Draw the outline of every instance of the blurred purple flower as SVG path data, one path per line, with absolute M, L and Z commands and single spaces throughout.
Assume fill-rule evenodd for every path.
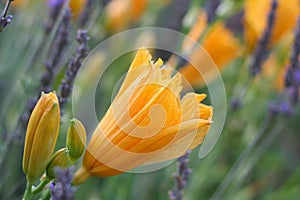
M 217 12 L 216 14 L 217 9 L 221 3 L 221 0 L 210 0 L 209 2 L 208 0 L 204 7 L 206 11 L 207 15 L 207 22 L 209 23 L 213 21 L 216 17 Z
M 298 67 L 299 68 L 295 70 L 294 76 L 295 86 L 296 84 L 299 88 L 300 84 L 300 68 Z
M 51 194 L 51 199 L 54 200 L 70 200 L 74 199 L 74 193 L 76 190 L 71 184 L 73 177 L 73 173 L 74 169 L 75 168 L 71 167 L 66 169 L 59 168 L 55 168 L 55 173 L 56 177 L 55 182 L 51 182 L 50 186 L 49 186 Z
M 261 66 L 264 61 L 268 55 L 268 44 L 271 37 L 273 27 L 275 23 L 275 17 L 276 19 L 275 13 L 278 6 L 278 4 L 277 0 L 272 0 L 271 4 L 271 8 L 268 16 L 267 25 L 262 36 L 259 40 L 257 44 L 253 54 L 250 59 L 250 67 L 249 65 L 250 75 L 252 76 L 256 76 L 261 70 Z
M 59 7 L 63 5 L 65 1 L 66 0 L 48 0 L 47 4 L 50 9 L 51 7 L 51 9 Z
M 178 158 L 178 164 L 177 162 L 178 169 L 178 173 L 174 175 L 175 180 L 175 184 L 172 190 L 168 192 L 170 200 L 183 200 L 184 190 L 187 184 L 188 178 L 188 177 L 191 173 L 191 169 L 188 166 L 189 159 L 188 158 L 190 151 L 187 151 L 186 154 Z
M 63 105 L 64 105 L 67 101 L 72 91 L 73 87 L 73 83 L 77 73 L 81 66 L 84 58 L 86 57 L 89 51 L 88 43 L 89 39 L 89 37 L 86 30 L 80 30 L 80 28 L 77 32 L 77 40 L 80 45 L 77 49 L 77 53 L 70 59 L 68 67 L 66 71 L 65 76 L 59 88 L 59 92 L 60 94 L 59 98 L 61 107 Z
M 1 17 L 0 22 L 0 32 L 10 23 L 12 22 L 12 17 L 13 19 L 12 15 L 9 15 L 5 17 Z

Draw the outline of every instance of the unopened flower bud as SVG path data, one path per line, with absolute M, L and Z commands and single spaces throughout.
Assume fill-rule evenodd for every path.
M 63 148 L 59 150 L 58 150 L 52 157 L 48 165 L 47 166 L 46 170 L 46 174 L 48 178 L 53 179 L 55 176 L 55 170 L 53 170 L 57 167 L 64 168 L 68 167 L 71 163 L 68 149 L 67 148 Z
M 27 128 L 23 158 L 23 170 L 27 177 L 27 179 L 30 183 L 34 183 L 43 173 L 52 155 L 55 146 L 59 131 L 60 121 L 60 111 L 58 98 L 57 98 L 56 94 L 52 93 L 46 94 L 42 93 L 42 94 L 33 111 L 30 117 Z
M 66 145 L 69 151 L 69 154 L 72 159 L 76 159 L 80 158 L 84 151 L 86 142 L 86 133 L 85 129 L 83 125 L 79 120 L 74 118 L 74 119 L 71 120 L 71 124 L 68 130 Z

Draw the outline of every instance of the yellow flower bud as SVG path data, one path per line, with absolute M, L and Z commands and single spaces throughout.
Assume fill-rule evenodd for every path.
M 74 118 L 74 119 L 71 120 L 71 124 L 68 130 L 66 145 L 69 151 L 69 154 L 72 159 L 78 159 L 83 153 L 85 148 L 86 140 L 86 133 L 85 129 L 83 125 L 79 120 Z
M 63 148 L 59 150 L 52 156 L 52 157 L 48 165 L 47 164 L 46 173 L 48 178 L 53 179 L 55 177 L 54 170 L 55 167 L 60 167 L 64 168 L 68 167 L 71 163 L 68 149 L 67 148 Z
M 30 183 L 34 183 L 38 177 L 42 175 L 50 159 L 54 149 L 58 135 L 60 123 L 60 113 L 59 102 L 56 94 L 53 93 L 45 94 L 43 92 L 33 111 L 30 117 L 26 133 L 25 144 L 23 158 L 23 170 L 27 177 L 27 179 Z

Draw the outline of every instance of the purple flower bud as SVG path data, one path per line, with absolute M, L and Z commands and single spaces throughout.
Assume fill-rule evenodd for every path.
M 0 33 L 10 22 L 11 24 L 12 20 L 13 16 L 11 15 L 9 15 L 5 17 L 1 17 L 0 22 Z
M 277 0 L 272 0 L 271 5 L 271 9 L 269 13 L 268 18 L 267 25 L 261 38 L 260 38 L 252 56 L 251 55 L 249 70 L 250 70 L 250 74 L 251 76 L 255 76 L 261 71 L 261 67 L 268 55 L 268 44 L 271 37 L 273 27 L 275 23 L 275 14 L 278 4 Z
M 188 157 L 190 153 L 190 151 L 187 151 L 187 153 L 179 158 L 178 159 L 177 168 L 178 166 L 178 173 L 173 175 L 175 179 L 175 184 L 172 190 L 168 192 L 169 198 L 171 200 L 181 200 L 183 197 L 184 192 L 184 188 L 186 187 L 188 179 L 188 177 L 191 173 L 191 169 L 189 167 L 188 169 L 188 164 L 189 160 Z
M 69 200 L 74 199 L 74 195 L 75 189 L 76 188 L 72 187 L 71 182 L 73 178 L 73 167 L 71 167 L 67 169 L 57 168 L 55 169 L 56 179 L 55 183 L 52 182 L 50 185 L 50 190 L 52 199 L 55 200 L 63 200 L 67 199 Z
M 236 98 L 233 98 L 230 103 L 231 109 L 232 111 L 236 111 L 237 110 L 241 107 L 241 103 L 240 99 Z
M 50 9 L 55 8 L 62 6 L 63 5 L 65 0 L 48 0 L 47 4 L 49 8 L 52 8 Z
M 294 75 L 294 79 L 295 85 L 299 87 L 300 85 L 300 69 L 299 67 L 296 71 L 295 69 Z
M 290 103 L 286 101 L 285 101 L 283 102 L 282 102 L 279 109 L 280 109 L 280 111 L 283 115 L 290 116 L 292 113 L 292 111 Z

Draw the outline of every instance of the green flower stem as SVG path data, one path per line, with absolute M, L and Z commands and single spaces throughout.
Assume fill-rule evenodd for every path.
M 50 200 L 51 196 L 50 190 L 49 189 L 41 196 L 41 200 Z
M 41 192 L 44 188 L 50 181 L 50 179 L 46 178 L 42 180 L 40 184 L 36 187 L 34 189 L 32 192 L 33 195 L 35 195 Z
M 33 195 L 32 194 L 32 184 L 28 182 L 27 183 L 27 184 L 25 192 L 23 198 L 25 200 L 31 200 Z

